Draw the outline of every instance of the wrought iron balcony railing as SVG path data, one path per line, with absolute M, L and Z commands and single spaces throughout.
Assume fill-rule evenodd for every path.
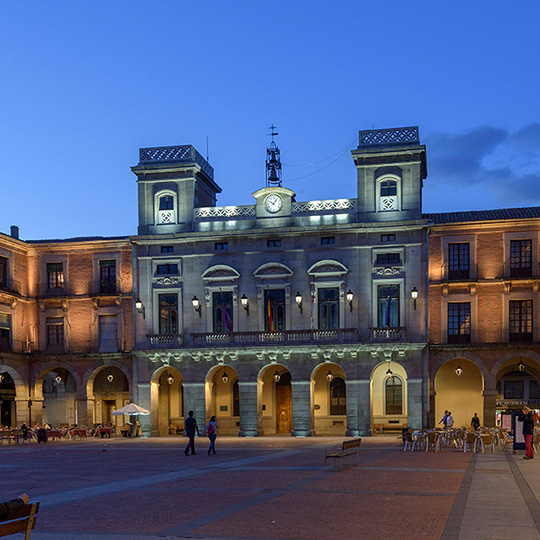
M 9 338 L 0 338 L 0 352 L 28 353 L 32 352 L 33 348 L 33 343 L 24 341 L 13 340 Z
M 37 284 L 37 295 L 43 297 L 57 297 L 68 296 L 69 290 L 68 283 L 64 281 L 63 283 L 59 283 L 55 285 L 48 282 Z
M 475 264 L 469 264 L 468 268 L 464 268 L 460 269 L 450 268 L 449 264 L 445 264 L 441 266 L 441 281 L 476 281 L 478 276 L 478 266 Z
M 504 279 L 517 279 L 536 278 L 540 278 L 540 263 L 535 261 L 528 264 L 517 265 L 515 264 L 511 264 L 508 260 L 504 266 Z
M 0 291 L 2 291 L 10 293 L 20 293 L 20 283 L 21 282 L 10 279 L 5 279 L 1 281 L 0 282 Z
M 139 151 L 139 165 L 177 163 L 195 163 L 201 166 L 202 170 L 213 180 L 214 172 L 213 168 L 192 145 L 181 145 L 179 146 L 156 147 L 148 148 L 141 148 Z
M 90 281 L 88 285 L 89 294 L 92 296 L 97 296 L 104 295 L 102 296 L 111 295 L 115 295 L 119 293 L 119 288 L 116 282 L 112 282 L 104 280 L 100 281 Z

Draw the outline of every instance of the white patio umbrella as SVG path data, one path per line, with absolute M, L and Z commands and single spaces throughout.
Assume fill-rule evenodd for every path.
M 114 415 L 149 415 L 150 413 L 149 411 L 133 403 L 131 403 L 111 413 Z

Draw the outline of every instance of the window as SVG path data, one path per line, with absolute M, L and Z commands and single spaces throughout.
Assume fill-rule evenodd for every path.
M 375 266 L 401 266 L 400 253 L 383 253 L 381 254 L 377 254 Z
M 510 341 L 532 341 L 532 300 L 517 300 L 509 302 L 509 337 Z
M 233 405 L 232 416 L 240 416 L 240 410 L 239 385 L 239 381 L 237 380 L 233 383 L 232 387 L 233 401 Z
M 453 243 L 448 245 L 449 252 L 448 256 L 449 266 L 448 279 L 452 280 L 469 279 L 469 243 Z
M 395 376 L 385 379 L 385 415 L 399 415 L 403 414 L 402 403 L 403 399 L 402 398 L 403 394 L 402 389 L 402 382 L 400 378 Z
M 174 247 L 172 246 L 161 246 L 161 253 L 173 253 L 174 251 Z
M 338 288 L 318 288 L 318 307 L 319 329 L 335 329 L 339 328 L 339 292 Z
M 469 302 L 462 303 L 448 303 L 448 343 L 470 343 L 471 325 L 471 311 Z
M 64 344 L 64 321 L 63 317 L 47 317 L 46 321 L 47 337 L 47 346 L 60 346 Z
M 160 211 L 167 210 L 173 210 L 174 208 L 174 200 L 172 195 L 164 195 L 159 198 L 159 209 Z
M 380 192 L 381 197 L 390 196 L 396 196 L 397 194 L 397 182 L 393 180 L 387 180 L 382 182 L 381 181 Z
M 118 342 L 117 319 L 117 315 L 106 315 L 104 316 L 99 316 L 99 352 L 118 352 Z
M 157 269 L 156 273 L 159 275 L 174 274 L 178 274 L 178 265 L 176 264 L 159 264 L 161 265 L 157 265 Z
M 233 303 L 232 292 L 223 292 L 218 293 L 213 293 L 212 299 L 213 301 L 213 332 L 218 333 L 229 333 L 233 332 Z
M 540 386 L 537 380 L 531 379 L 529 382 L 529 399 L 534 400 L 540 400 Z
M 267 247 L 271 248 L 280 247 L 281 247 L 281 240 L 279 239 L 276 239 L 272 240 L 267 240 Z
M 0 287 L 6 287 L 8 283 L 8 259 L 4 257 L 0 257 Z
M 335 237 L 321 237 L 321 245 L 331 245 L 335 244 Z
M 330 415 L 346 415 L 346 384 L 344 380 L 340 377 L 334 377 L 330 384 Z
M 222 242 L 220 243 L 215 243 L 215 250 L 228 250 L 228 242 Z
M 55 289 L 64 287 L 64 282 L 63 263 L 47 263 L 47 283 L 48 289 Z
M 160 294 L 158 297 L 160 314 L 159 312 L 159 334 L 178 334 L 178 298 L 176 294 Z
M 524 399 L 524 380 L 504 380 L 504 399 Z
M 270 332 L 277 331 L 281 331 L 285 329 L 285 290 L 265 290 L 264 295 L 265 330 Z
M 379 191 L 379 211 L 387 211 L 398 210 L 398 185 L 396 180 L 387 179 L 380 182 Z
M 11 314 L 4 314 L 0 313 L 0 351 L 11 351 Z
M 381 236 L 381 242 L 394 242 L 396 238 L 395 239 L 395 234 L 384 234 L 382 235 Z
M 399 285 L 378 285 L 378 327 L 400 327 L 399 308 Z
M 116 293 L 116 260 L 99 260 L 100 284 L 100 293 Z
M 516 240 L 510 242 L 510 277 L 530 277 L 532 274 L 532 243 L 530 239 L 528 240 Z

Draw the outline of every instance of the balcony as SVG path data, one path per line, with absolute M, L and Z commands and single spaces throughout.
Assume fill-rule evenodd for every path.
M 356 343 L 359 341 L 357 329 L 327 329 L 323 330 L 293 330 L 270 332 L 265 331 L 261 332 L 210 333 L 187 335 L 186 346 L 197 347 L 228 346 L 252 346 L 275 345 L 279 344 L 296 345 L 335 343 Z
M 532 262 L 529 264 L 513 265 L 508 260 L 504 266 L 504 279 L 523 279 L 540 278 L 540 263 L 536 262 Z
M 0 338 L 0 352 L 26 353 L 32 352 L 33 348 L 33 344 L 30 342 L 13 340 L 9 338 Z
M 152 348 L 178 348 L 183 345 L 183 339 L 181 335 L 175 334 L 147 334 L 148 341 L 148 345 Z
M 370 342 L 402 342 L 406 341 L 406 332 L 404 327 L 378 327 L 374 328 L 370 328 Z
M 90 296 L 107 296 L 116 295 L 120 292 L 118 286 L 116 282 L 112 282 L 105 280 L 99 281 L 90 281 L 88 284 L 88 289 Z
M 68 345 L 67 343 L 49 344 L 42 344 L 40 351 L 46 354 L 100 354 L 125 352 L 126 350 L 125 342 L 118 339 L 105 340 L 78 340 Z
M 0 282 L 0 291 L 11 293 L 19 294 L 21 289 L 20 287 L 20 283 L 21 282 L 10 279 L 5 279 L 1 281 Z
M 68 283 L 64 282 L 55 286 L 47 282 L 45 283 L 37 284 L 38 296 L 43 297 L 63 297 L 67 296 L 69 292 L 68 287 Z
M 469 268 L 459 269 L 451 269 L 448 264 L 441 265 L 441 281 L 451 281 L 455 282 L 462 281 L 476 281 L 478 276 L 478 266 L 475 264 L 469 264 Z

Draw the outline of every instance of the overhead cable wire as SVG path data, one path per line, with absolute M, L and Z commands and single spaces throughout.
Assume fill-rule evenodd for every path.
M 341 155 L 344 151 L 346 151 L 352 147 L 356 142 L 358 138 L 354 137 L 356 138 L 344 148 L 340 150 L 334 154 L 321 160 L 313 162 L 311 162 L 303 164 L 293 164 L 283 163 L 284 166 L 291 167 L 298 167 L 309 166 L 321 163 L 327 161 L 331 159 L 339 154 Z

